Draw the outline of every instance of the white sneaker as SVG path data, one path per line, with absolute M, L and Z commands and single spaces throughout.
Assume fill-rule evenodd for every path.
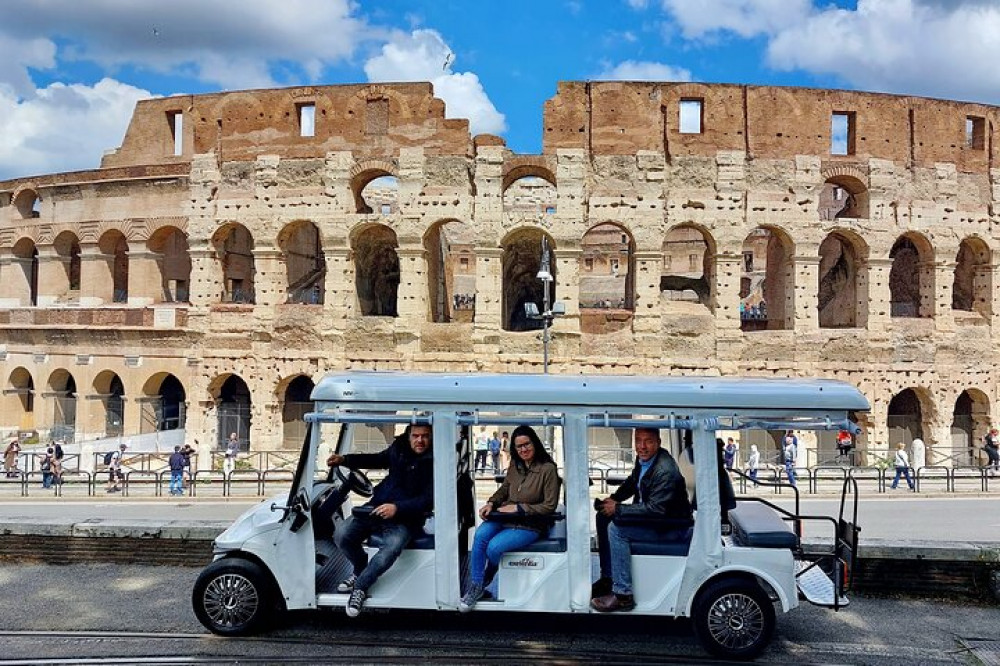
M 338 593 L 351 593 L 354 589 L 355 583 L 356 585 L 357 575 L 352 574 L 339 583 L 336 589 Z

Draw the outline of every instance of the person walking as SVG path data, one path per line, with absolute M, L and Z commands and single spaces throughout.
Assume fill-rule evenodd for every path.
M 4 455 L 4 465 L 7 478 L 15 478 L 19 476 L 18 466 L 17 468 L 19 454 L 21 449 L 19 441 L 16 437 L 10 441 L 5 450 Z
M 789 433 L 785 438 L 782 453 L 784 466 L 789 484 L 793 487 L 797 487 L 795 469 L 797 449 L 795 436 Z
M 908 485 L 910 490 L 914 490 L 914 484 L 910 472 L 910 466 L 908 456 L 905 450 L 905 444 L 901 442 L 896 445 L 896 449 L 893 462 L 895 469 L 895 476 L 890 489 L 896 489 L 901 476 L 905 476 Z
M 752 444 L 750 448 L 750 453 L 747 462 L 747 467 L 749 471 L 749 478 L 752 480 L 755 487 L 759 484 L 757 482 L 760 454 L 757 445 Z
M 493 432 L 488 444 L 490 456 L 494 474 L 500 474 L 501 470 L 500 463 L 501 442 L 497 432 Z
M 474 438 L 474 453 L 475 455 L 473 467 L 476 474 L 486 473 L 487 462 L 489 451 L 489 437 L 484 427 Z
M 179 445 L 174 446 L 174 453 L 169 457 L 168 464 L 170 469 L 171 477 L 169 486 L 171 495 L 183 495 L 183 475 L 187 460 Z
M 224 455 L 223 470 L 225 478 L 229 479 L 235 467 L 236 460 L 240 447 L 239 441 L 236 432 L 231 433 L 227 442 Z
M 983 448 L 988 458 L 986 469 L 991 476 L 995 476 L 1000 469 L 1000 435 L 997 428 L 992 428 L 984 438 L 984 444 Z

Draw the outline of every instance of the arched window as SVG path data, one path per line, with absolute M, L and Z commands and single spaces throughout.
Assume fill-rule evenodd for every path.
M 183 303 L 189 302 L 189 296 L 191 265 L 187 235 L 176 227 L 166 226 L 158 229 L 151 236 L 148 242 L 149 251 L 157 255 L 156 262 L 159 269 L 159 274 L 162 302 L 170 303 L 174 302 Z
M 362 316 L 398 316 L 398 306 L 397 301 L 400 278 L 400 265 L 396 249 L 398 245 L 395 233 L 389 227 L 375 224 L 365 227 L 355 235 L 352 243 L 356 280 L 356 290 L 360 309 Z
M 128 301 L 129 258 L 128 257 L 129 247 L 125 237 L 120 231 L 111 230 L 103 234 L 98 243 L 100 252 L 107 258 L 112 285 L 112 301 L 116 303 L 124 303 Z
M 475 236 L 470 226 L 456 220 L 444 220 L 433 225 L 424 236 L 424 247 L 426 251 L 430 310 L 430 320 L 438 323 L 455 322 L 473 322 L 475 308 L 476 278 Z
M 965 238 L 961 244 L 956 259 L 952 298 L 952 308 L 959 311 L 974 312 L 986 317 L 991 316 L 992 306 L 992 285 L 991 254 L 988 245 L 980 238 Z
M 324 304 L 324 285 L 326 273 L 326 263 L 322 248 L 319 229 L 310 221 L 297 221 L 286 226 L 278 236 L 278 246 L 282 251 L 285 263 L 287 279 L 286 292 L 287 303 L 310 304 Z
M 669 301 L 697 302 L 711 309 L 713 304 L 712 290 L 715 279 L 714 252 L 714 240 L 707 232 L 690 225 L 681 225 L 670 230 L 665 237 L 662 249 L 663 256 L 660 279 L 660 288 L 662 297 Z
M 836 231 L 831 233 L 824 239 L 819 248 L 818 320 L 820 328 L 841 328 L 864 327 L 867 323 L 867 282 L 862 274 L 864 261 L 867 255 L 867 249 L 863 241 L 852 233 Z
M 555 246 L 550 237 L 542 231 L 532 228 L 524 228 L 511 233 L 503 242 L 502 267 L 502 323 L 504 330 L 513 331 L 535 330 L 542 327 L 541 321 L 529 318 L 525 309 L 526 304 L 533 303 L 538 312 L 544 311 L 545 282 L 537 277 L 541 267 L 542 239 L 546 239 L 551 254 L 549 268 L 549 272 L 552 277 L 549 296 L 549 304 L 555 303 L 557 279 L 556 268 Z
M 23 238 L 16 243 L 13 248 L 13 253 L 20 270 L 20 274 L 15 274 L 18 279 L 23 280 L 27 305 L 36 306 L 38 301 L 39 254 L 35 244 L 31 239 Z M 14 275 L 4 279 L 14 279 Z
M 314 403 L 311 399 L 311 394 L 315 383 L 308 377 L 304 375 L 299 375 L 291 380 L 285 389 L 282 404 L 283 447 L 290 449 L 299 449 L 303 444 L 306 431 L 305 414 L 313 410 Z
M 251 234 L 242 224 L 230 224 L 217 231 L 213 239 L 218 257 L 222 265 L 224 288 L 222 302 L 231 303 L 255 304 L 254 280 L 255 276 L 255 265 L 253 253 L 254 243 Z
M 384 216 L 394 215 L 399 212 L 399 180 L 394 176 L 382 170 L 364 175 L 360 182 L 356 197 L 357 212 L 363 214 L 372 214 Z
M 933 256 L 930 244 L 920 234 L 907 234 L 897 239 L 890 252 L 892 263 L 889 276 L 891 317 L 932 317 L 934 310 L 934 279 Z
M 60 233 L 55 239 L 53 245 L 55 252 L 65 271 L 65 282 L 61 289 L 57 287 L 56 296 L 67 296 L 67 292 L 78 291 L 80 287 L 81 273 L 81 253 L 79 241 L 76 235 L 69 231 Z
M 745 291 L 741 290 L 740 299 L 741 328 L 745 331 L 764 330 L 791 330 L 794 323 L 794 245 L 785 232 L 759 226 L 748 235 L 743 244 L 744 257 L 742 278 L 746 278 Z
M 218 419 L 217 442 L 217 448 L 224 449 L 231 434 L 235 432 L 243 450 L 249 450 L 250 445 L 252 400 L 250 390 L 242 378 L 234 374 L 226 377 L 219 387 L 216 398 Z

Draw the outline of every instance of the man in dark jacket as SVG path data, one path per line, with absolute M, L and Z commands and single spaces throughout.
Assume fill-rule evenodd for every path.
M 600 612 L 627 611 L 635 607 L 632 585 L 631 562 L 631 541 L 676 541 L 685 538 L 692 518 L 692 512 L 684 479 L 673 457 L 662 448 L 659 431 L 651 428 L 637 428 L 634 434 L 634 445 L 637 457 L 636 465 L 629 476 L 610 497 L 596 502 L 597 524 L 601 577 L 594 585 L 592 607 Z M 630 498 L 634 502 L 625 504 Z
M 331 455 L 326 462 L 331 466 L 343 465 L 353 469 L 388 469 L 388 474 L 374 489 L 372 497 L 364 506 L 371 509 L 368 517 L 352 516 L 339 526 L 334 535 L 334 541 L 353 565 L 353 573 L 338 585 L 337 592 L 351 594 L 346 610 L 348 616 L 355 617 L 360 613 L 369 589 L 382 574 L 389 569 L 412 538 L 421 532 L 424 521 L 433 507 L 433 468 L 431 427 L 426 425 L 412 425 L 383 452 L 372 454 Z M 378 534 L 382 545 L 370 562 L 362 543 L 373 534 Z

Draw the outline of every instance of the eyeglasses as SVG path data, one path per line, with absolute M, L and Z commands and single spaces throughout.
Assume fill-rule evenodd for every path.
M 515 445 L 515 448 L 519 450 L 525 449 L 529 449 L 534 447 L 533 443 L 529 442 L 530 443 L 519 444 Z

